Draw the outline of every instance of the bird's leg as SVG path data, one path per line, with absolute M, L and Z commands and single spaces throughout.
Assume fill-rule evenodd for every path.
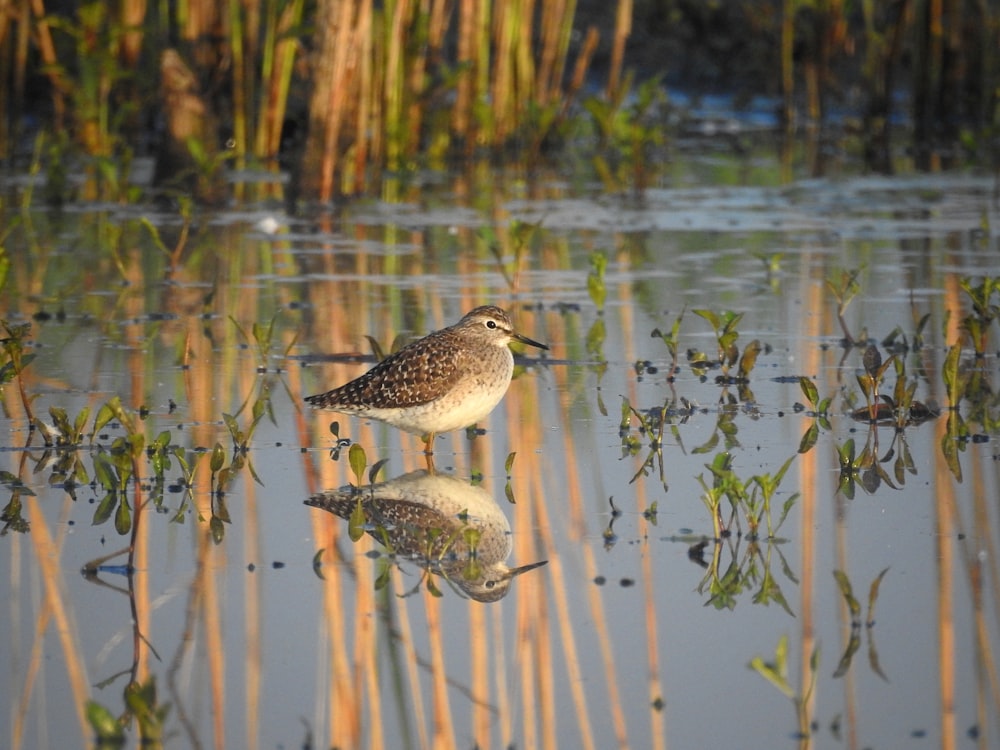
M 436 474 L 435 468 L 432 445 L 434 438 L 434 433 L 429 433 L 423 436 L 423 440 L 425 449 L 424 451 L 428 474 Z

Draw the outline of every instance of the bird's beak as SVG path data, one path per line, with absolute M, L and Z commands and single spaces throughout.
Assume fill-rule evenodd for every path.
M 519 575 L 547 564 L 548 560 L 545 560 L 510 569 L 507 573 L 507 578 L 511 579 Z
M 549 350 L 549 346 L 538 342 L 519 333 L 514 332 L 511 337 L 517 341 L 526 345 L 538 348 L 544 350 Z

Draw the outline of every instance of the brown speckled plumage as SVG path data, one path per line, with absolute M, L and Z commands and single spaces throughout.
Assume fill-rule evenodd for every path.
M 511 529 L 508 520 L 491 495 L 484 489 L 450 475 L 418 471 L 361 489 L 348 487 L 315 495 L 305 501 L 307 505 L 325 510 L 348 521 L 360 501 L 365 518 L 365 530 L 399 559 L 408 559 L 432 573 L 442 576 L 471 598 L 485 602 L 495 601 L 505 596 L 516 576 L 545 564 L 544 561 L 514 568 L 505 564 L 512 551 Z
M 410 344 L 383 360 L 363 375 L 336 389 L 306 398 L 311 406 L 379 420 L 404 430 L 428 437 L 474 424 L 489 414 L 505 394 L 513 373 L 513 357 L 507 345 L 514 340 L 543 349 L 549 348 L 516 332 L 507 314 L 500 307 L 484 306 L 472 310 L 454 325 L 435 332 Z

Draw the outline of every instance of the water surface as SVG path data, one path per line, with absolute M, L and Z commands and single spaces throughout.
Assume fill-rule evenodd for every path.
M 51 424 L 50 407 L 89 412 L 83 446 L 48 450 L 28 424 L 16 381 L 3 387 L 3 487 L 29 528 L 3 535 L 1 687 L 5 747 L 85 746 L 94 736 L 83 712 L 89 700 L 120 716 L 128 681 L 155 679 L 168 745 L 214 747 L 989 747 L 1000 733 L 995 645 L 998 641 L 997 331 L 990 324 L 986 354 L 977 360 L 958 326 L 974 310 L 959 280 L 997 276 L 997 212 L 991 179 L 964 173 L 875 178 L 755 179 L 753 163 L 725 185 L 706 180 L 710 159 L 639 197 L 615 195 L 549 178 L 523 183 L 498 172 L 477 191 L 433 185 L 401 202 L 366 202 L 294 219 L 269 206 L 198 218 L 175 267 L 139 220 L 142 210 L 103 206 L 28 212 L 5 242 L 11 262 L 0 317 L 32 324 L 23 383 L 34 416 Z M 359 376 L 374 360 L 369 335 L 382 347 L 447 325 L 483 302 L 504 305 L 524 333 L 551 346 L 545 357 L 530 350 L 506 398 L 476 434 L 454 433 L 436 441 L 435 468 L 461 489 L 458 501 L 507 517 L 511 566 L 548 562 L 519 576 L 493 604 L 469 599 L 462 567 L 391 557 L 370 533 L 352 543 L 349 521 L 303 504 L 313 494 L 372 481 L 349 466 L 347 441 L 364 447 L 367 467 L 384 458 L 377 484 L 424 469 L 420 440 L 375 423 L 306 411 L 302 398 Z M 864 347 L 844 345 L 834 289 L 853 270 L 858 285 L 842 316 L 853 338 L 876 342 L 885 360 L 895 350 L 919 401 L 944 407 L 939 417 L 898 431 L 849 416 L 866 401 L 858 381 Z M 125 487 L 133 524 L 119 535 L 114 517 L 92 524 L 104 496 L 95 467 L 130 430 L 150 444 L 165 430 L 192 469 L 188 483 L 175 453 L 158 496 L 155 465 L 144 453 L 136 460 L 143 481 Z M 745 513 L 721 504 L 727 535 L 717 540 L 705 498 L 724 454 L 747 492 L 792 460 L 770 503 L 774 535 L 750 536 Z M 741 313 L 736 346 L 763 345 L 746 383 L 717 384 L 721 370 L 691 368 L 688 351 L 717 356 L 716 334 L 695 309 Z M 963 345 L 963 369 L 985 381 L 952 421 L 943 369 L 950 346 Z M 787 648 L 787 695 L 748 665 L 756 658 L 774 664 L 779 643 Z M 799 387 L 803 375 L 832 401 L 821 425 Z M 245 452 L 235 451 L 224 413 L 248 431 L 256 406 L 260 419 Z M 179 218 L 148 213 L 169 251 L 181 237 Z M 117 397 L 125 415 L 88 436 L 100 408 Z M 220 507 L 211 455 L 217 443 L 228 478 Z M 837 455 L 853 439 L 860 461 L 845 477 Z M 677 371 L 663 339 L 680 315 Z M 836 576 L 848 582 L 861 610 L 853 615 Z M 58 461 L 82 464 L 72 487 Z M 888 368 L 881 391 L 892 394 L 897 371 Z

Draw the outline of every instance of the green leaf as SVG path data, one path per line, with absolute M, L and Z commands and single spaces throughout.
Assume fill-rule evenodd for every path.
M 786 662 L 787 642 L 787 636 L 782 635 L 775 652 L 775 663 L 767 663 L 759 656 L 753 658 L 749 666 L 774 686 L 788 698 L 793 701 L 796 697 L 795 692 L 787 680 L 787 666 Z
M 124 744 L 125 740 L 124 732 L 116 717 L 105 707 L 92 700 L 88 700 L 86 706 L 86 719 L 95 733 L 98 743 L 111 745 Z
M 854 439 L 850 437 L 843 445 L 838 448 L 838 454 L 840 467 L 842 472 L 852 470 L 854 465 L 855 453 L 855 446 Z
M 816 445 L 820 432 L 818 422 L 814 420 L 811 425 L 803 436 L 799 444 L 798 453 L 802 454 L 806 453 Z
M 234 442 L 238 443 L 242 442 L 242 434 L 237 421 L 232 415 L 223 412 L 222 416 L 225 424 Z
M 436 585 L 433 575 L 426 575 L 426 586 L 427 590 L 430 594 L 436 598 L 441 598 L 443 595 L 439 588 Z
M 106 522 L 111 516 L 115 508 L 117 500 L 117 492 L 110 490 L 100 502 L 95 510 L 92 522 L 92 525 L 100 525 Z
M 359 498 L 349 517 L 348 531 L 350 539 L 354 542 L 358 541 L 363 537 L 367 521 L 360 497 Z
M 847 604 L 852 615 L 852 619 L 856 621 L 860 618 L 861 606 L 853 594 L 852 587 L 849 579 L 843 571 L 834 569 L 833 573 L 839 588 Z
M 942 373 L 949 399 L 951 406 L 957 406 L 961 398 L 959 367 L 961 348 L 958 344 L 954 344 L 949 350 L 942 368 Z
M 507 457 L 505 463 L 505 472 L 509 477 L 516 456 L 516 452 L 510 452 Z
M 349 453 L 349 461 L 351 468 L 355 475 L 359 486 L 361 485 L 367 463 L 366 452 L 360 444 L 356 443 L 350 446 Z
M 874 624 L 874 614 L 875 606 L 878 596 L 880 585 L 882 580 L 889 570 L 889 567 L 885 567 L 872 582 L 870 586 L 868 605 L 868 625 Z
M 694 309 L 692 312 L 707 321 L 712 327 L 714 331 L 718 332 L 722 327 L 722 322 L 718 314 L 711 310 L 707 309 Z
M 105 403 L 99 409 L 95 418 L 92 432 L 91 433 L 91 439 L 114 418 L 114 412 L 109 403 Z
M 98 482 L 105 490 L 112 491 L 118 489 L 118 484 L 113 467 L 110 460 L 105 452 L 101 451 L 94 456 L 93 463 L 95 473 L 95 477 Z
M 223 466 L 225 462 L 225 451 L 221 443 L 217 442 L 213 448 L 210 460 L 210 468 L 213 473 L 217 473 Z
M 118 505 L 117 511 L 115 515 L 115 526 L 116 530 L 120 535 L 124 535 L 128 534 L 132 527 L 131 515 L 130 508 L 126 499 L 123 494 Z
M 754 367 L 759 354 L 762 349 L 761 343 L 757 339 L 753 339 L 744 349 L 743 355 L 739 363 L 739 375 L 748 380 L 751 371 Z
M 214 515 L 210 518 L 210 530 L 213 541 L 216 545 L 221 544 L 224 539 L 225 529 L 224 524 L 220 518 Z
M 800 387 L 809 404 L 815 408 L 818 400 L 818 390 L 816 386 L 810 378 L 803 376 L 801 376 L 799 380 Z
M 389 458 L 384 458 L 374 463 L 368 473 L 369 484 L 374 484 L 379 473 L 388 462 Z

